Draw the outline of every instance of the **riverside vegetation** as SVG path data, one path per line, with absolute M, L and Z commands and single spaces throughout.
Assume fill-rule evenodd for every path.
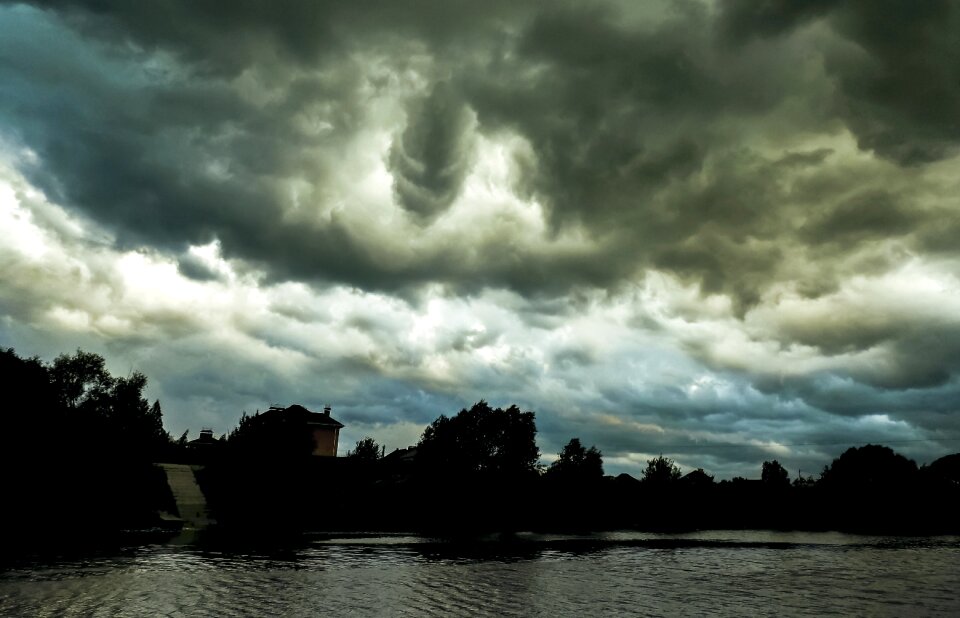
M 346 457 L 312 457 L 312 443 L 292 426 L 265 423 L 263 415 L 242 416 L 239 425 L 204 453 L 189 450 L 186 433 L 175 441 L 163 427 L 160 403 L 143 399 L 146 376 L 135 371 L 125 378 L 110 375 L 101 356 L 80 351 L 60 356 L 50 363 L 0 350 L 0 369 L 7 385 L 6 409 L 0 416 L 0 454 L 8 506 L 3 516 L 24 544 L 98 539 L 121 530 L 149 530 L 161 525 L 157 513 L 176 509 L 157 461 L 203 463 L 197 477 L 222 531 L 255 534 L 312 530 L 371 531 L 413 530 L 454 535 L 482 532 L 626 529 L 764 528 L 924 534 L 960 532 L 960 454 L 950 455 L 923 467 L 882 445 L 851 447 L 825 468 L 819 478 L 790 478 L 778 461 L 764 462 L 759 480 L 734 479 L 717 482 L 702 469 L 683 476 L 670 457 L 651 458 L 641 478 L 604 476 L 601 451 L 572 438 L 549 467 L 541 465 L 534 414 L 515 407 L 495 408 L 482 401 L 450 417 L 441 416 L 427 427 L 415 449 L 386 454 L 371 436 L 360 440 Z

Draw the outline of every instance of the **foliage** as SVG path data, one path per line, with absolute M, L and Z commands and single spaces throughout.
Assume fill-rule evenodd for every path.
M 941 479 L 960 485 L 960 453 L 942 457 L 936 460 L 924 468 L 925 473 L 930 476 Z
M 381 446 L 372 438 L 368 436 L 357 441 L 355 447 L 352 451 L 348 452 L 348 456 L 363 461 L 375 461 L 381 458 Z
M 136 370 L 127 377 L 113 377 L 106 368 L 104 358 L 97 354 L 77 350 L 73 355 L 62 354 L 54 360 L 48 371 L 50 388 L 61 410 L 79 424 L 78 432 L 90 431 L 94 441 L 114 447 L 128 446 L 133 451 L 156 455 L 170 442 L 170 435 L 164 430 L 159 400 L 151 406 L 143 396 L 148 377 Z
M 679 480 L 681 473 L 679 468 L 672 459 L 661 456 L 648 460 L 647 466 L 643 473 L 642 480 L 643 483 L 651 486 L 664 486 L 669 485 Z
M 14 515 L 25 526 L 55 530 L 91 530 L 153 522 L 158 473 L 151 464 L 167 455 L 172 444 L 162 422 L 162 410 L 158 401 L 150 405 L 143 395 L 148 379 L 138 371 L 121 378 L 111 375 L 102 356 L 80 350 L 58 356 L 52 363 L 20 358 L 12 349 L 0 350 L 0 374 L 4 378 L 6 410 L 0 416 L 0 454 L 6 465 L 0 466 L 0 479 L 7 492 L 7 502 L 18 505 Z
M 558 454 L 557 460 L 552 463 L 548 471 L 549 475 L 562 479 L 577 480 L 597 479 L 603 477 L 603 469 L 602 454 L 594 445 L 588 449 L 583 446 L 578 438 L 572 438 Z
M 105 359 L 99 355 L 78 350 L 72 355 L 62 354 L 55 359 L 49 371 L 51 384 L 62 408 L 82 412 L 104 412 L 109 406 L 110 392 L 114 384 L 114 380 L 105 367 Z
M 267 458 L 293 458 L 310 456 L 316 446 L 312 436 L 306 429 L 305 420 L 293 411 L 272 409 L 264 413 L 257 412 L 251 416 L 243 412 L 237 427 L 229 433 L 227 443 L 232 446 L 235 452 Z
M 7 398 L 20 408 L 21 413 L 6 415 L 2 421 L 2 434 L 21 444 L 12 444 L 5 452 L 16 453 L 25 448 L 35 452 L 23 442 L 25 436 L 44 436 L 45 451 L 72 457 L 95 456 L 118 456 L 148 461 L 161 455 L 170 444 L 170 435 L 163 429 L 162 412 L 158 401 L 151 406 L 143 396 L 147 381 L 146 375 L 136 371 L 125 377 L 114 377 L 107 371 L 103 356 L 78 350 L 73 354 L 61 354 L 48 366 L 36 359 L 22 359 L 10 348 L 0 354 L 0 372 L 8 385 Z M 28 408 L 31 414 L 23 413 Z
M 821 475 L 820 482 L 826 486 L 850 486 L 873 487 L 899 485 L 905 485 L 914 479 L 918 471 L 916 463 L 895 452 L 887 446 L 869 444 L 862 447 L 851 447 L 824 469 Z
M 163 436 L 165 442 L 169 443 L 172 441 L 172 437 L 163 427 L 163 418 L 162 409 L 159 400 L 156 398 L 147 415 L 149 426 Z
M 506 409 L 492 408 L 484 401 L 480 401 L 469 410 L 464 409 L 450 419 L 443 414 L 426 428 L 418 445 L 417 461 L 423 469 L 446 475 L 477 474 L 518 478 L 539 472 L 539 450 L 535 443 L 536 430 L 534 412 L 522 412 L 516 405 Z
M 7 408 L 0 417 L 0 456 L 18 454 L 32 435 L 49 428 L 50 420 L 59 420 L 60 415 L 56 399 L 50 385 L 48 368 L 36 358 L 22 359 L 12 349 L 0 350 L 0 373 L 4 386 L 4 399 L 2 405 Z M 33 413 L 27 415 L 22 412 L 29 408 Z
M 780 488 L 789 487 L 790 484 L 788 471 L 776 460 L 763 462 L 761 477 L 762 482 L 767 486 Z

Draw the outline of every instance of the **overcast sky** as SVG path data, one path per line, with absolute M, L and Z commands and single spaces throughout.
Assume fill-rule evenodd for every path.
M 601 448 L 608 473 L 638 473 L 658 453 L 717 475 L 758 477 L 762 461 L 777 458 L 792 472 L 816 473 L 848 446 L 883 442 L 923 464 L 960 448 L 960 2 L 852 1 L 366 2 L 167 0 L 77 0 L 0 6 L 0 345 L 46 359 L 80 348 L 104 354 L 113 373 L 146 372 L 171 433 L 230 430 L 242 412 L 296 402 L 317 410 L 329 402 L 342 423 L 341 452 L 366 434 L 393 449 L 415 443 L 427 422 L 481 400 L 535 411 L 545 463 L 573 436 Z

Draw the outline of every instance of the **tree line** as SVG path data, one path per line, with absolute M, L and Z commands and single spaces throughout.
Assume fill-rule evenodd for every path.
M 6 524 L 26 533 L 17 537 L 17 542 L 43 538 L 52 543 L 81 529 L 93 536 L 98 532 L 154 525 L 157 511 L 170 509 L 171 498 L 162 472 L 152 465 L 176 448 L 163 426 L 160 402 L 149 403 L 142 394 L 148 378 L 136 370 L 123 377 L 110 374 L 102 356 L 78 350 L 71 354 L 61 354 L 48 364 L 35 358 L 22 358 L 12 349 L 0 350 L 0 371 L 5 385 L 0 418 L 0 478 L 8 507 L 0 515 Z M 42 531 L 33 537 L 28 531 Z
M 791 478 L 778 460 L 764 461 L 757 481 L 738 478 L 718 482 L 702 468 L 684 476 L 672 458 L 651 457 L 639 478 L 605 476 L 602 451 L 571 437 L 548 467 L 541 464 L 535 414 L 513 406 L 499 408 L 482 401 L 451 416 L 442 415 L 426 427 L 415 449 L 389 453 L 369 435 L 358 441 L 345 458 L 311 458 L 312 441 L 298 425 L 278 415 L 242 415 L 237 426 L 222 438 L 198 475 L 217 516 L 227 526 L 250 527 L 275 525 L 296 529 L 421 529 L 462 530 L 743 527 L 875 529 L 899 531 L 958 531 L 960 492 L 960 453 L 922 467 L 881 444 L 850 448 L 826 466 L 818 478 Z M 158 511 L 176 511 L 162 472 L 151 464 L 160 461 L 192 461 L 199 453 L 189 448 L 186 433 L 175 441 L 164 428 L 160 403 L 145 400 L 146 375 L 132 370 L 127 376 L 111 375 L 102 356 L 78 350 L 45 363 L 36 358 L 21 358 L 11 349 L 0 351 L 0 371 L 8 388 L 0 420 L 0 477 L 15 508 L 3 515 L 21 529 L 109 529 L 153 525 Z
M 149 460 L 162 455 L 172 442 L 163 426 L 162 411 L 158 400 L 151 404 L 142 396 L 148 378 L 137 370 L 126 376 L 114 376 L 107 370 L 103 356 L 78 350 L 72 354 L 61 354 L 48 364 L 36 358 L 21 358 L 11 349 L 0 351 L 0 370 L 6 383 L 5 412 L 0 419 L 3 425 L 3 453 L 31 458 L 59 453 L 68 453 L 75 456 L 122 456 Z
M 427 529 L 449 532 L 477 530 L 644 528 L 649 529 L 730 528 L 752 527 L 910 532 L 957 530 L 956 504 L 960 504 L 960 455 L 949 456 L 923 467 L 883 445 L 851 447 L 825 467 L 819 478 L 799 477 L 792 480 L 779 460 L 764 461 L 757 481 L 739 478 L 719 481 L 700 468 L 684 475 L 674 460 L 661 455 L 650 459 L 639 478 L 604 475 L 602 451 L 575 438 L 569 439 L 549 466 L 543 466 L 536 440 L 535 414 L 515 407 L 499 408 L 482 401 L 451 416 L 442 415 L 426 427 L 417 446 L 388 453 L 372 436 L 363 436 L 343 458 L 309 458 L 306 444 L 297 465 L 271 454 L 265 467 L 264 450 L 250 458 L 234 458 L 214 471 L 209 485 L 220 501 L 222 512 L 232 514 L 239 523 L 255 525 L 273 514 L 308 528 Z M 247 418 L 226 442 L 252 446 L 256 425 Z M 331 495 L 339 497 L 335 510 L 327 507 Z M 243 462 L 259 462 L 245 469 Z
M 416 458 L 423 468 L 447 475 L 490 474 L 517 478 L 532 475 L 567 481 L 600 481 L 604 476 L 602 452 L 595 446 L 585 447 L 579 438 L 571 438 L 547 468 L 540 463 L 540 453 L 535 441 L 536 430 L 534 412 L 521 412 L 515 405 L 506 409 L 492 408 L 483 400 L 471 408 L 462 410 L 451 419 L 443 415 L 426 428 L 417 446 Z M 763 461 L 757 486 L 775 490 L 816 487 L 875 488 L 907 485 L 923 480 L 960 482 L 960 454 L 943 458 L 928 466 L 918 467 L 916 463 L 886 446 L 869 444 L 861 447 L 851 447 L 825 467 L 818 477 L 799 476 L 791 481 L 789 473 L 778 460 Z M 715 484 L 714 478 L 701 468 L 685 476 L 674 459 L 661 455 L 649 459 L 638 480 L 645 486 L 666 488 L 686 483 L 700 487 Z M 346 456 L 371 461 L 382 459 L 384 451 L 374 438 L 365 435 Z M 751 482 L 741 476 L 718 483 L 743 484 Z

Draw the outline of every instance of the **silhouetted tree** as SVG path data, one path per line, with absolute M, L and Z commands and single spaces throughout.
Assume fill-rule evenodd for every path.
M 788 471 L 776 460 L 771 461 L 764 461 L 762 467 L 761 479 L 764 485 L 773 488 L 784 488 L 790 485 Z
M 418 445 L 417 461 L 422 469 L 429 472 L 452 475 L 475 474 L 497 475 L 515 478 L 533 474 L 539 471 L 539 451 L 535 441 L 536 429 L 534 412 L 521 412 L 515 405 L 506 409 L 492 408 L 484 401 L 480 401 L 469 410 L 464 409 L 451 418 L 442 415 L 426 428 Z
M 348 456 L 363 461 L 375 461 L 381 458 L 381 446 L 372 438 L 368 436 L 357 441 L 355 447 L 352 451 L 348 452 Z
M 76 532 L 76 528 L 93 531 L 152 522 L 156 507 L 157 487 L 164 484 L 151 464 L 169 451 L 169 436 L 163 428 L 160 403 L 151 406 L 143 396 L 148 378 L 138 371 L 121 378 L 110 375 L 103 356 L 78 350 L 72 354 L 62 354 L 47 366 L 36 359 L 20 359 L 12 349 L 0 353 L 0 374 L 4 380 L 5 402 L 17 402 L 16 414 L 0 414 L 0 456 L 14 458 L 18 466 L 0 466 L 0 483 L 5 489 L 8 502 L 19 505 L 17 516 L 23 526 L 45 529 L 45 533 L 56 534 L 55 530 Z
M 62 354 L 55 359 L 49 369 L 50 387 L 62 411 L 67 414 L 75 444 L 84 444 L 91 453 L 99 454 L 124 452 L 138 459 L 151 459 L 163 451 L 170 443 L 170 435 L 163 429 L 161 409 L 157 401 L 152 408 L 143 395 L 148 377 L 136 370 L 126 377 L 113 377 L 106 368 L 104 358 L 97 354 L 78 350 L 72 355 Z
M 665 486 L 673 483 L 681 477 L 681 472 L 679 468 L 672 459 L 661 456 L 648 460 L 647 468 L 645 469 L 641 480 L 644 484 L 652 486 Z
M 557 478 L 568 480 L 579 480 L 598 479 L 603 476 L 603 469 L 602 454 L 594 445 L 588 449 L 583 446 L 578 438 L 572 438 L 558 454 L 558 459 L 553 462 L 548 470 L 548 474 Z
M 147 376 L 135 370 L 129 377 L 113 379 L 109 392 L 109 404 L 104 412 L 116 438 L 127 444 L 135 444 L 141 449 L 148 449 L 155 454 L 163 446 L 169 443 L 170 437 L 163 427 L 160 406 L 158 400 L 151 406 L 142 394 L 147 382 Z
M 259 417 L 259 410 L 256 411 L 254 415 L 248 415 L 244 409 L 241 413 L 237 426 L 228 432 L 227 437 L 228 442 L 233 442 L 238 440 L 242 440 L 245 434 L 254 422 L 254 417 Z
M 851 447 L 824 469 L 821 475 L 820 483 L 828 487 L 845 487 L 855 486 L 863 488 L 886 486 L 905 486 L 915 478 L 918 470 L 915 463 L 885 446 L 868 444 L 862 447 Z
M 163 428 L 162 409 L 159 400 L 156 398 L 148 414 L 148 424 L 156 431 L 158 435 L 162 435 L 163 439 L 167 442 L 172 442 L 172 437 L 169 432 Z
M 0 403 L 0 457 L 8 457 L 12 461 L 22 460 L 26 456 L 38 456 L 36 437 L 43 434 L 42 444 L 57 450 L 62 434 L 49 430 L 57 424 L 63 425 L 63 417 L 56 398 L 51 388 L 48 369 L 39 359 L 21 359 L 12 348 L 0 351 L 0 381 L 3 385 L 4 396 Z
M 924 472 L 929 476 L 951 482 L 960 485 L 960 452 L 942 457 L 934 461 L 928 466 L 924 466 Z
M 276 413 L 272 410 L 262 414 L 258 411 L 252 416 L 243 412 L 236 428 L 229 433 L 227 443 L 238 453 L 263 459 L 286 459 L 310 456 L 315 446 L 314 439 L 308 430 L 304 419 L 294 412 Z

